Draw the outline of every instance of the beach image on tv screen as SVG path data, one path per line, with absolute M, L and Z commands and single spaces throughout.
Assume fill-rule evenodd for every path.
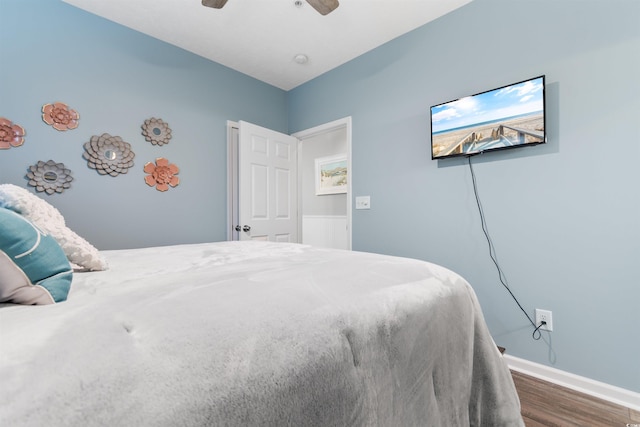
M 490 150 L 544 142 L 544 76 L 536 78 L 431 107 L 432 145 L 432 158 L 438 158 L 462 155 L 469 155 Z

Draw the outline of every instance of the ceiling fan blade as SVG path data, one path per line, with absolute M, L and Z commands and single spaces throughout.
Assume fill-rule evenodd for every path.
M 216 8 L 217 9 L 221 9 L 227 2 L 227 0 L 202 0 L 202 5 L 208 7 Z
M 312 6 L 318 12 L 323 15 L 327 15 L 334 10 L 339 6 L 339 0 L 306 0 L 308 4 Z

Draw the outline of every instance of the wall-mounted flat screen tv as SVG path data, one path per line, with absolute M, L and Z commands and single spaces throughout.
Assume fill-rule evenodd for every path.
M 541 144 L 546 142 L 545 123 L 545 75 L 533 78 L 437 105 L 431 107 L 431 143 L 432 159 L 440 159 L 461 156 L 469 156 L 490 151 Z

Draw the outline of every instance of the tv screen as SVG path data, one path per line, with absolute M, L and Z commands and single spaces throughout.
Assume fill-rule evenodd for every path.
M 541 144 L 546 142 L 545 123 L 545 75 L 437 105 L 431 107 L 431 141 L 432 159 L 440 159 L 461 156 L 469 156 L 490 151 Z

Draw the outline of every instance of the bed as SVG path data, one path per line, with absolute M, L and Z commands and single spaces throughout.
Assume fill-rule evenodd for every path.
M 75 269 L 65 298 L 47 305 L 0 303 L 0 426 L 523 426 L 518 397 L 509 371 L 488 330 L 472 287 L 458 274 L 426 261 L 361 252 L 325 249 L 299 244 L 249 241 L 206 243 L 98 252 L 105 267 L 98 272 L 70 263 Z

